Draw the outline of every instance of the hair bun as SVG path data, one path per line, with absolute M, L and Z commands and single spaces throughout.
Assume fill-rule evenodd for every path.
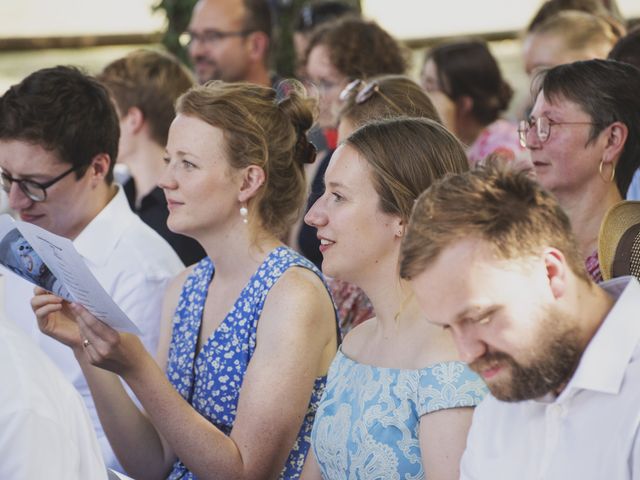
M 299 138 L 296 147 L 296 160 L 302 164 L 310 164 L 314 163 L 317 156 L 317 149 L 314 144 L 310 142 L 304 132 L 299 132 Z
M 294 149 L 294 160 L 300 164 L 309 164 L 315 161 L 317 150 L 315 146 L 309 142 L 306 134 L 313 124 L 314 118 L 314 109 L 316 105 L 316 101 L 308 97 L 304 86 L 299 82 L 295 80 L 284 80 L 279 82 L 275 89 L 275 102 L 278 107 L 288 118 L 294 128 L 297 135 L 297 140 Z

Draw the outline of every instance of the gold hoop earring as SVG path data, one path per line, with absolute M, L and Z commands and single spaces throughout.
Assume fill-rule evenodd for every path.
M 612 163 L 611 168 L 612 169 L 610 177 L 607 179 L 603 174 L 603 168 L 604 160 L 601 160 L 600 164 L 599 165 L 599 173 L 601 177 L 605 183 L 610 183 L 614 181 L 615 175 L 615 167 Z

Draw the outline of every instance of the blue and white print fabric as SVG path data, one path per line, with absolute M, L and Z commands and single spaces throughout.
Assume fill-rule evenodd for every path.
M 321 274 L 311 262 L 287 247 L 278 247 L 271 252 L 252 277 L 221 324 L 204 343 L 196 355 L 196 349 L 208 287 L 215 273 L 214 265 L 208 257 L 201 260 L 184 284 L 175 314 L 167 367 L 167 377 L 179 393 L 201 414 L 227 435 L 231 432 L 235 418 L 240 391 L 245 373 L 256 347 L 256 328 L 266 297 L 271 288 L 287 269 L 298 266 L 312 270 L 322 279 Z M 299 478 L 310 443 L 310 433 L 315 413 L 326 382 L 326 376 L 316 378 L 307 414 L 280 478 L 287 479 Z M 168 479 L 196 479 L 178 459 Z
M 348 358 L 339 350 L 329 370 L 326 389 L 318 410 L 312 432 L 312 446 L 324 480 L 382 479 L 388 480 L 425 479 L 418 436 L 419 419 L 423 415 L 443 409 L 462 407 L 473 407 L 479 404 L 488 391 L 483 381 L 462 362 L 442 362 L 419 370 L 410 370 L 376 367 L 358 363 Z

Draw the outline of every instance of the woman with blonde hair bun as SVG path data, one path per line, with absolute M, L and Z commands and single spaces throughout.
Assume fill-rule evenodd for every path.
M 167 198 L 170 230 L 197 238 L 209 255 L 177 277 L 166 292 L 161 339 L 156 361 L 145 351 L 136 335 L 117 333 L 77 304 L 70 304 L 41 289 L 31 301 L 42 331 L 71 347 L 88 380 L 105 430 L 121 465 L 135 478 L 193 479 L 198 478 L 252 479 L 269 478 L 297 478 L 308 450 L 311 425 L 338 342 L 335 311 L 319 271 L 310 262 L 279 242 L 297 215 L 306 195 L 303 164 L 316 156 L 304 135 L 313 122 L 312 106 L 298 83 L 289 84 L 288 94 L 280 100 L 273 89 L 250 84 L 213 82 L 190 90 L 178 100 L 177 115 L 170 127 L 165 160 L 167 166 L 159 183 Z M 125 393 L 120 378 L 133 390 L 145 410 L 141 411 Z

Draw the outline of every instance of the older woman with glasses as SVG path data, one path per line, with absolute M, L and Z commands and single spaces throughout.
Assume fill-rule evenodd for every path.
M 623 199 L 635 171 L 640 163 L 640 98 L 637 94 L 640 89 L 640 70 L 624 63 L 602 60 L 588 60 L 557 66 L 545 72 L 535 81 L 539 87 L 530 117 L 520 124 L 520 141 L 529 149 L 537 178 L 540 184 L 555 194 L 569 217 L 588 271 L 595 281 L 602 281 L 597 254 L 598 237 L 602 221 L 608 209 Z

